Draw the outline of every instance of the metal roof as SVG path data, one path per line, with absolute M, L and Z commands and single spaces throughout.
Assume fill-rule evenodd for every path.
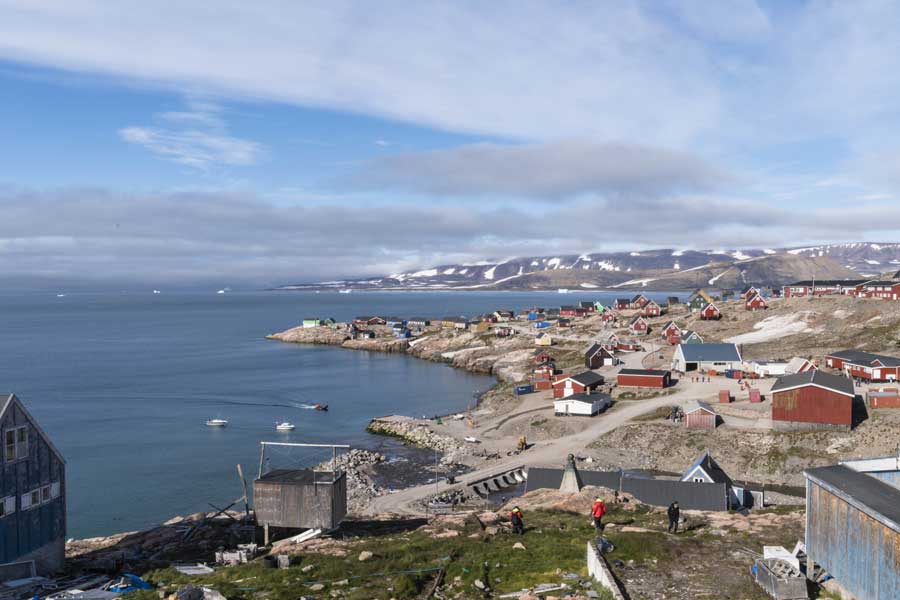
M 558 383 L 566 379 L 570 379 L 583 385 L 587 386 L 591 385 L 602 384 L 605 379 L 603 376 L 591 371 L 586 371 L 577 375 L 571 376 L 557 382 Z
M 629 375 L 646 376 L 663 377 L 669 373 L 669 371 L 662 370 L 644 369 L 637 369 L 623 368 L 617 373 L 620 374 Z
M 811 385 L 825 389 L 854 398 L 855 392 L 853 382 L 848 378 L 827 373 L 817 370 L 811 370 L 805 372 L 779 377 L 771 389 L 772 393 L 794 389 Z
M 703 343 L 701 344 L 679 344 L 679 348 L 686 362 L 725 362 L 742 361 L 741 357 L 735 344 L 721 343 Z
M 708 450 L 704 450 L 685 472 L 681 481 L 685 481 L 692 473 L 698 467 L 702 468 L 705 473 L 712 479 L 714 483 L 723 483 L 730 486 L 734 483 L 721 467 L 710 455 Z
M 900 358 L 872 353 L 858 350 L 844 350 L 831 353 L 826 356 L 831 357 L 838 358 L 845 362 L 850 362 L 855 364 L 868 365 L 877 360 L 885 366 L 896 366 L 900 365 Z
M 870 281 L 865 279 L 849 280 L 826 280 L 804 280 L 785 285 L 784 287 L 801 286 L 810 287 L 814 284 L 817 286 L 854 286 L 864 284 Z
M 881 522 L 895 531 L 900 532 L 900 491 L 878 479 L 864 473 L 860 473 L 843 465 L 835 465 L 826 467 L 815 468 L 804 471 L 806 478 L 847 502 L 851 505 Z
M 275 469 L 263 475 L 256 480 L 258 482 L 293 485 L 327 484 L 331 484 L 336 477 L 335 473 L 328 471 L 315 471 L 307 469 Z M 336 476 L 340 477 L 340 471 Z
M 683 411 L 686 414 L 700 410 L 704 410 L 713 414 L 717 414 L 715 412 L 708 403 L 700 401 L 691 401 L 684 406 Z

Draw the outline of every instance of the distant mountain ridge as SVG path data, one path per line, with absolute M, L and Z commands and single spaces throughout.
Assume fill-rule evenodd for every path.
M 478 290 L 617 289 L 682 290 L 701 287 L 736 288 L 752 285 L 777 286 L 801 279 L 840 279 L 871 278 L 900 270 L 900 243 L 855 242 L 791 248 L 691 250 L 669 248 L 629 252 L 601 252 L 588 254 L 522 257 L 466 264 L 443 264 L 415 271 L 396 273 L 381 277 L 285 285 L 276 289 L 441 289 Z

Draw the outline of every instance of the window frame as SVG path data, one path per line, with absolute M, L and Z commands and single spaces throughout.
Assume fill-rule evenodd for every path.
M 4 429 L 4 463 L 11 463 L 28 458 L 30 437 L 29 428 L 27 424 Z M 10 435 L 12 436 L 12 444 L 9 439 Z

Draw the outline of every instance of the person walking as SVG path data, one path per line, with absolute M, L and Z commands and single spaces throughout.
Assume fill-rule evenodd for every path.
M 592 507 L 592 515 L 594 527 L 599 531 L 603 531 L 604 526 L 601 520 L 607 511 L 605 504 L 601 498 L 596 497 Z
M 676 502 L 671 503 L 667 510 L 667 513 L 669 521 L 669 526 L 668 531 L 671 533 L 678 534 L 678 527 L 680 516 L 680 510 L 677 500 Z
M 510 513 L 510 520 L 512 525 L 513 533 L 520 535 L 524 535 L 524 523 L 521 510 L 517 506 L 512 509 Z

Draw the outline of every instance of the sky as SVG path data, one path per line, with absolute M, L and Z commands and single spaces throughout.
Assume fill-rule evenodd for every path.
M 900 1 L 756 2 L 752 0 L 660 0 L 460 2 L 195 2 L 0 0 L 0 286 L 254 287 L 391 273 L 441 264 L 525 256 L 652 248 L 777 247 L 860 240 L 900 242 Z

